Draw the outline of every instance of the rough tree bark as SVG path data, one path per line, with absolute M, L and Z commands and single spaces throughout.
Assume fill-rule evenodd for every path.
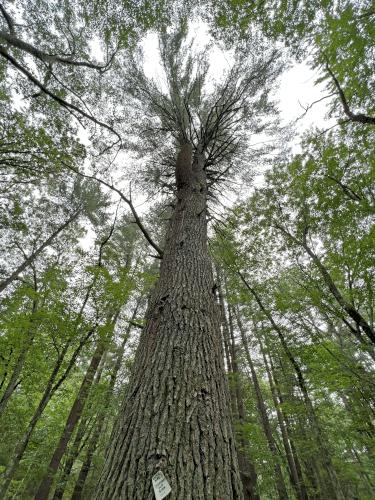
M 241 483 L 230 419 L 230 411 L 223 362 L 219 320 L 215 303 L 213 274 L 207 247 L 207 230 L 206 213 L 207 187 L 202 155 L 199 151 L 192 162 L 192 148 L 190 144 L 182 144 L 176 163 L 176 203 L 168 231 L 159 279 L 151 298 L 135 361 L 130 387 L 123 415 L 118 421 L 115 438 L 108 454 L 96 497 L 105 500 L 120 498 L 150 500 L 154 498 L 152 476 L 162 470 L 171 486 L 170 499 L 214 498 L 227 499 L 242 498 Z
M 117 353 L 116 359 L 110 378 L 109 384 L 106 393 L 103 407 L 99 413 L 93 434 L 88 445 L 86 454 L 73 490 L 71 500 L 78 500 L 81 498 L 85 485 L 86 480 L 92 466 L 92 461 L 99 441 L 101 437 L 103 428 L 106 420 L 106 416 L 114 389 L 118 374 L 120 370 L 125 351 L 125 347 L 128 341 L 130 334 L 140 303 L 141 298 L 136 304 L 134 309 L 126 331 Z

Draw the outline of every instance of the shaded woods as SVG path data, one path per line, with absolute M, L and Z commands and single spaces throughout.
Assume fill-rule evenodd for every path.
M 0 416 L 2 435 L 0 446 L 0 497 L 30 499 L 154 499 L 154 474 L 162 472 L 172 499 L 226 499 L 369 500 L 375 497 L 375 419 L 373 255 L 374 243 L 374 85 L 372 68 L 374 32 L 372 2 L 347 0 L 338 8 L 335 2 L 257 2 L 249 8 L 248 2 L 112 2 L 39 2 L 20 0 L 0 3 Z M 292 124 L 279 112 L 278 84 L 290 67 L 303 59 L 315 74 L 328 125 L 303 128 L 304 119 L 318 103 L 305 96 L 306 107 Z

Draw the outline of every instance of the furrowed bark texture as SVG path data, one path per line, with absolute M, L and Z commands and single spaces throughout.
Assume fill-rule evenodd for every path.
M 105 500 L 121 498 L 146 500 L 153 499 L 152 476 L 161 469 L 172 487 L 169 499 L 242 499 L 241 483 L 231 427 L 228 393 L 225 378 L 220 333 L 220 321 L 215 304 L 213 274 L 207 247 L 206 205 L 207 188 L 202 158 L 197 154 L 192 165 L 191 145 L 183 144 L 177 159 L 176 168 L 177 201 L 169 228 L 158 282 L 150 300 L 146 325 L 142 333 L 123 416 L 119 419 L 98 489 L 96 498 Z

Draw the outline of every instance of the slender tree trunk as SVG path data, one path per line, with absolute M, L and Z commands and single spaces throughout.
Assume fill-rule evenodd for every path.
M 219 267 L 216 267 L 216 278 L 217 282 L 220 313 L 221 321 L 222 333 L 226 365 L 227 365 L 227 370 L 229 373 L 233 371 L 232 369 L 230 353 L 229 348 L 229 335 L 228 324 L 225 312 L 225 307 L 223 293 L 223 289 L 221 281 L 221 275 Z
M 219 318 L 217 318 L 211 261 L 207 249 L 207 231 L 206 210 L 207 188 L 202 155 L 198 152 L 192 165 L 192 149 L 190 144 L 183 144 L 177 159 L 176 166 L 177 201 L 169 228 L 158 282 L 152 296 L 135 361 L 130 388 L 122 417 L 118 422 L 114 441 L 107 458 L 96 497 L 100 499 L 121 498 L 148 500 L 154 498 L 152 478 L 156 472 L 162 471 L 171 486 L 170 499 L 212 498 L 229 499 L 242 498 L 241 484 L 230 417 L 228 392 L 223 363 Z
M 85 444 L 84 436 L 87 436 L 87 441 L 91 437 L 86 435 L 88 434 L 88 427 L 90 420 L 87 414 L 84 414 L 81 418 L 73 443 L 71 447 L 68 451 L 61 477 L 59 477 L 57 486 L 53 496 L 53 500 L 62 500 L 68 481 L 72 468 L 81 451 L 81 446 Z M 93 383 L 95 384 L 99 382 L 98 376 L 97 377 L 98 380 Z
M 67 343 L 65 347 L 58 357 L 53 370 L 48 381 L 42 397 L 34 414 L 27 427 L 26 431 L 16 446 L 15 452 L 4 474 L 3 481 L 0 491 L 0 498 L 4 498 L 6 492 L 18 468 L 18 466 L 23 456 L 33 432 L 39 420 L 51 397 L 55 381 L 63 361 L 68 347 Z
M 353 456 L 360 466 L 360 474 L 367 486 L 369 498 L 370 497 L 375 495 L 375 485 L 372 481 L 370 477 L 367 473 L 365 468 L 359 455 L 355 449 L 356 448 L 351 448 L 351 452 Z M 350 446 L 349 442 L 348 445 Z
M 280 406 L 280 413 L 285 424 L 286 434 L 290 444 L 290 448 L 292 453 L 292 458 L 295 465 L 297 471 L 298 477 L 303 479 L 302 469 L 301 468 L 300 463 L 294 442 L 292 438 L 292 429 L 289 418 L 282 409 L 282 407 L 285 403 L 284 398 L 281 392 L 280 385 L 278 381 L 273 363 L 270 356 L 270 367 L 265 354 L 263 354 L 265 361 L 266 366 L 270 373 L 270 380 L 272 380 L 272 385 L 274 389 L 275 393 L 276 400 Z
M 361 328 L 372 344 L 375 344 L 375 333 L 373 328 L 356 308 L 343 296 L 326 267 L 324 265 L 321 260 L 307 244 L 306 233 L 301 241 L 280 225 L 276 225 L 277 228 L 290 238 L 293 242 L 302 247 L 309 256 L 320 273 L 328 289 L 341 307 L 355 323 L 357 325 Z
M 74 326 L 74 333 L 64 346 L 60 352 L 41 399 L 37 408 L 25 432 L 17 444 L 15 450 L 14 454 L 4 473 L 2 484 L 0 488 L 0 499 L 5 495 L 22 459 L 34 430 L 44 410 L 55 393 L 66 379 L 74 365 L 82 349 L 96 329 L 96 325 L 91 328 L 81 339 L 70 359 L 66 368 L 63 373 L 56 382 L 55 382 L 66 354 L 77 334 L 81 320 L 92 290 L 96 282 L 97 276 L 95 276 L 87 289 L 76 319 Z M 101 243 L 98 261 L 100 265 L 100 257 L 102 248 L 108 242 L 109 237 Z M 79 212 L 78 210 L 66 224 L 64 227 L 78 216 Z
M 33 300 L 31 315 L 29 325 L 26 332 L 26 337 L 22 345 L 11 376 L 5 389 L 0 401 L 0 415 L 4 412 L 8 402 L 13 393 L 17 387 L 19 383 L 19 377 L 23 368 L 26 357 L 29 350 L 32 345 L 35 335 L 35 331 L 37 327 L 37 323 L 35 317 L 38 302 L 35 297 Z
M 28 352 L 32 344 L 33 338 L 30 334 L 22 346 L 17 359 L 10 378 L 7 384 L 3 394 L 0 400 L 0 415 L 5 411 L 7 404 L 13 393 L 18 386 L 20 382 L 19 377 L 24 365 L 25 360 Z
M 287 414 L 281 409 L 285 403 L 284 398 L 282 394 L 279 382 L 277 378 L 275 369 L 273 365 L 272 359 L 270 356 L 270 367 L 268 364 L 266 356 L 264 354 L 266 365 L 270 371 L 270 375 L 273 385 L 275 392 L 276 400 L 279 403 L 281 416 L 285 423 L 286 437 L 289 441 L 290 445 L 290 449 L 292 454 L 292 459 L 294 463 L 298 478 L 301 491 L 301 497 L 307 498 L 310 496 L 307 491 L 307 487 L 305 483 L 301 464 L 296 447 L 294 443 L 292 427 L 290 420 Z M 314 475 L 312 483 L 314 488 L 318 489 L 317 483 Z
M 89 443 L 85 459 L 80 470 L 80 472 L 75 485 L 71 500 L 77 500 L 81 499 L 87 477 L 90 471 L 92 463 L 92 460 L 102 433 L 103 426 L 105 421 L 107 409 L 108 409 L 113 392 L 117 377 L 120 370 L 126 345 L 129 338 L 133 320 L 135 319 L 139 305 L 139 303 L 137 303 L 119 349 L 117 355 L 116 360 L 110 379 L 108 389 L 106 393 L 104 405 L 98 416 L 98 417 L 92 437 Z
M 76 500 L 81 499 L 83 490 L 85 486 L 86 480 L 91 468 L 92 464 L 93 457 L 97 447 L 100 438 L 104 423 L 105 419 L 105 415 L 103 412 L 99 415 L 99 419 L 95 427 L 94 432 L 89 443 L 84 461 L 82 465 L 76 482 L 74 488 L 71 498 L 71 500 Z
M 280 403 L 274 381 L 270 369 L 260 338 L 258 336 L 258 340 L 261 351 L 270 387 L 273 400 L 277 415 L 278 421 L 282 436 L 283 444 L 289 468 L 289 475 L 298 500 L 308 500 L 308 494 L 300 466 L 297 466 L 292 447 L 291 439 L 282 409 Z
M 80 419 L 79 426 L 76 433 L 74 441 L 67 455 L 63 470 L 54 494 L 53 500 L 59 500 L 63 497 L 66 485 L 72 468 L 81 450 L 81 446 L 83 439 L 87 433 L 88 429 L 89 416 L 86 411 Z M 97 370 L 93 384 L 95 386 L 99 385 L 105 364 L 105 352 Z
M 304 400 L 301 400 L 294 395 L 294 388 L 297 387 L 302 391 L 293 375 L 291 383 L 289 374 L 286 370 L 281 358 L 279 358 L 279 364 L 284 375 L 284 379 L 289 381 L 286 386 L 288 395 L 285 399 L 282 391 L 282 387 L 271 355 L 269 355 L 269 362 L 272 375 L 280 404 L 283 405 L 288 401 L 292 401 L 300 407 L 303 405 L 303 410 L 297 409 L 296 413 L 293 417 L 294 424 L 293 426 L 289 415 L 284 414 L 285 420 L 289 435 L 292 436 L 296 434 L 295 429 L 298 428 L 299 432 L 302 436 L 303 445 L 309 448 L 308 454 L 301 452 L 301 462 L 299 460 L 297 451 L 292 439 L 291 446 L 295 463 L 301 477 L 302 471 L 301 463 L 303 463 L 305 474 L 310 487 L 309 496 L 314 499 L 319 499 L 323 500 L 321 495 L 323 490 L 323 481 L 321 477 L 319 453 L 319 448 L 310 431 L 311 424 L 308 415 L 306 418 L 306 404 Z M 269 352 L 268 344 L 267 348 Z
M 274 439 L 265 404 L 263 396 L 258 379 L 251 356 L 246 336 L 241 319 L 239 314 L 236 315 L 237 323 L 241 336 L 242 344 L 244 348 L 246 359 L 250 369 L 251 375 L 251 379 L 253 384 L 256 397 L 258 411 L 263 429 L 271 455 L 273 456 L 275 463 L 274 467 L 276 482 L 276 490 L 280 499 L 287 499 L 288 495 L 281 468 L 278 462 L 279 458 L 276 443 Z
M 6 289 L 20 274 L 23 271 L 38 257 L 45 248 L 49 246 L 58 235 L 72 222 L 77 218 L 80 212 L 76 211 L 74 214 L 55 230 L 36 250 L 19 265 L 17 269 L 15 269 L 11 275 L 0 283 L 0 293 Z
M 352 304 L 346 300 L 337 287 L 328 271 L 319 258 L 311 249 L 305 242 L 303 246 L 307 253 L 309 255 L 320 272 L 327 286 L 332 294 L 340 305 L 346 312 L 350 318 L 354 320 L 354 321 L 364 332 L 372 343 L 375 344 L 375 333 L 373 329 L 370 325 L 364 318 L 358 310 L 356 310 Z
M 230 379 L 229 384 L 229 390 L 233 420 L 238 426 L 239 432 L 237 432 L 237 454 L 243 490 L 244 500 L 259 500 L 259 496 L 257 492 L 257 473 L 254 465 L 250 457 L 249 441 L 243 435 L 242 429 L 246 422 L 246 414 L 239 376 L 236 350 L 234 345 L 233 328 L 232 322 L 228 322 L 226 314 L 223 293 L 223 289 L 221 281 L 220 271 L 218 268 L 217 273 L 217 281 L 223 339 L 224 349 L 228 371 Z
M 80 423 L 72 447 L 69 451 L 59 483 L 54 494 L 53 499 L 58 500 L 62 498 L 65 490 L 72 467 L 80 452 L 80 448 L 82 440 L 87 430 L 87 415 L 86 418 L 81 418 Z M 105 363 L 105 357 L 102 356 L 101 368 L 96 372 L 96 376 L 94 381 L 94 385 L 98 384 L 101 378 Z M 126 340 L 129 336 L 131 326 L 130 322 L 124 337 Z M 132 321 L 135 317 L 138 305 L 137 305 L 133 312 Z M 107 406 L 108 390 L 105 399 L 105 408 Z M 118 314 L 114 317 L 113 326 L 117 319 Z M 122 355 L 126 344 L 123 341 Z M 97 428 L 97 422 L 96 421 L 93 428 Z M 120 364 L 116 370 L 120 368 Z M 111 379 L 112 382 L 113 373 Z
M 243 490 L 243 496 L 244 500 L 260 500 L 260 496 L 257 492 L 257 473 L 255 467 L 250 458 L 250 453 L 248 440 L 244 438 L 241 432 L 240 433 L 237 446 L 237 454 Z M 237 408 L 237 421 L 241 429 L 246 423 L 246 413 L 242 395 L 240 391 L 240 387 L 238 381 L 238 372 L 233 372 L 234 378 L 233 382 L 235 385 L 235 391 L 232 397 L 235 399 Z
M 61 459 L 64 454 L 72 434 L 82 414 L 92 383 L 105 349 L 104 343 L 99 340 L 89 366 L 81 384 L 79 391 L 66 421 L 65 427 L 49 464 L 47 472 L 42 481 L 35 496 L 35 500 L 47 500 L 54 477 L 60 464 Z
M 60 378 L 56 381 L 60 369 L 64 360 L 66 354 L 71 344 L 71 340 L 66 342 L 57 359 L 53 370 L 48 381 L 42 397 L 34 414 L 28 425 L 27 429 L 18 443 L 13 456 L 3 476 L 3 482 L 0 489 L 0 498 L 3 498 L 16 472 L 35 428 L 44 410 L 55 393 L 66 379 L 74 365 L 77 358 L 82 348 L 94 332 L 94 327 L 83 337 L 72 355 L 66 368 Z
M 307 413 L 316 442 L 321 452 L 319 458 L 322 464 L 321 471 L 327 476 L 326 485 L 326 492 L 330 491 L 331 498 L 340 500 L 344 499 L 344 495 L 342 491 L 335 471 L 333 467 L 329 452 L 324 441 L 320 427 L 316 417 L 314 408 L 311 400 L 308 391 L 304 376 L 295 357 L 289 348 L 281 329 L 275 322 L 271 314 L 264 305 L 256 290 L 250 286 L 242 274 L 238 272 L 241 279 L 253 296 L 259 307 L 268 319 L 279 338 L 285 353 L 296 374 L 298 385 L 302 393 L 306 405 Z

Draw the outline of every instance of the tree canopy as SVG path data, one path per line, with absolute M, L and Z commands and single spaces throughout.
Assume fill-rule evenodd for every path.
M 374 497 L 375 404 L 374 255 L 375 169 L 374 8 L 371 1 L 246 1 L 68 1 L 17 0 L 0 2 L 0 416 L 3 439 L 0 444 L 0 498 L 46 499 L 114 498 L 320 499 L 370 499 Z M 294 123 L 280 111 L 279 80 L 295 65 L 304 61 L 322 97 L 309 103 Z M 303 120 L 318 103 L 326 103 L 326 119 L 300 132 Z

